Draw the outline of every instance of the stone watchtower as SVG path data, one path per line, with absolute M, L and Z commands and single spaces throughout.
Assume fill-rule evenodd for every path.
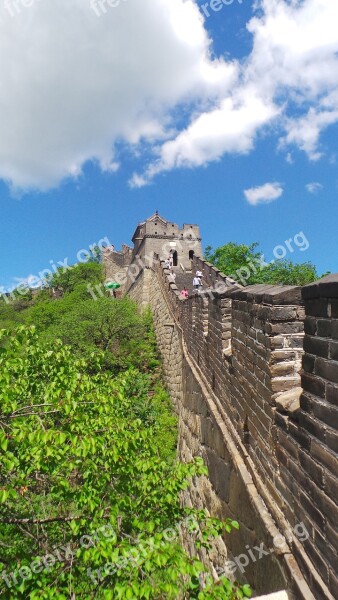
M 145 264 L 151 261 L 154 253 L 158 254 L 161 259 L 167 259 L 170 253 L 173 254 L 174 266 L 182 266 L 186 270 L 191 270 L 191 262 L 194 256 L 201 256 L 202 252 L 200 232 L 198 225 L 188 224 L 184 224 L 182 229 L 176 224 L 168 221 L 162 217 L 157 212 L 143 222 L 138 225 L 132 238 L 134 246 L 133 253 L 133 259 L 139 258 Z

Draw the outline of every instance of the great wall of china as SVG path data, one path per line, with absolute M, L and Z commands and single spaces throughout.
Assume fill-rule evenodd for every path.
M 307 287 L 271 286 L 259 285 L 243 288 L 201 259 L 199 227 L 187 225 L 181 229 L 156 214 L 137 227 L 133 238 L 134 248 L 124 246 L 121 253 L 108 248 L 103 254 L 107 278 L 123 277 L 124 290 L 142 306 L 150 305 L 152 313 L 167 386 L 179 418 L 179 458 L 185 462 L 195 456 L 202 456 L 209 470 L 209 476 L 194 482 L 185 498 L 186 503 L 207 508 L 212 515 L 239 520 L 240 528 L 213 548 L 212 567 L 219 574 L 225 565 L 236 565 L 235 577 L 249 581 L 257 595 L 286 589 L 290 600 L 333 600 L 338 597 L 338 538 L 336 530 L 338 515 L 337 443 L 338 437 L 338 275 L 331 275 Z M 179 293 L 182 285 L 189 284 L 196 269 L 204 271 L 204 290 L 184 300 Z M 175 268 L 177 285 L 171 281 L 163 261 L 169 248 L 176 253 Z

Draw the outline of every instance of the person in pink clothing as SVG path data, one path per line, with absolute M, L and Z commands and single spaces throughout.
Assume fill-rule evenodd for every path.
M 185 289 L 185 286 L 181 292 L 181 296 L 185 299 L 187 299 L 189 296 L 189 294 L 186 288 Z

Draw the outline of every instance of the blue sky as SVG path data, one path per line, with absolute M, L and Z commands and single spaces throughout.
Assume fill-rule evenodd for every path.
M 97 16 L 89 2 L 81 19 L 62 0 L 56 14 L 49 1 L 37 2 L 13 15 L 0 15 L 0 26 L 10 31 L 5 41 L 0 42 L 0 64 L 6 60 L 6 68 L 0 71 L 7 94 L 0 100 L 4 107 L 0 129 L 0 193 L 1 211 L 0 230 L 3 251 L 0 256 L 0 285 L 11 288 L 15 282 L 48 268 L 50 261 L 74 261 L 78 251 L 106 236 L 117 247 L 129 242 L 136 224 L 157 210 L 165 217 L 177 223 L 199 223 L 204 243 L 215 247 L 230 241 L 249 243 L 257 240 L 267 259 L 273 258 L 273 249 L 302 231 L 310 244 L 305 253 L 296 248 L 286 257 L 298 262 L 313 261 L 320 271 L 338 272 L 338 182 L 337 163 L 338 102 L 337 33 L 326 26 L 338 15 L 337 4 L 328 0 L 309 0 L 291 5 L 283 0 L 259 3 L 255 13 L 250 0 L 234 1 L 202 20 L 192 0 L 144 0 L 142 13 L 136 14 L 140 6 L 130 0 Z M 12 51 L 6 44 L 16 47 L 19 40 L 32 45 L 30 58 Z M 62 37 L 63 57 L 58 55 L 58 34 Z M 28 26 L 36 33 L 34 45 L 28 37 Z M 117 33 L 123 30 L 129 41 L 125 47 L 125 38 Z M 276 40 L 276 27 L 283 41 Z

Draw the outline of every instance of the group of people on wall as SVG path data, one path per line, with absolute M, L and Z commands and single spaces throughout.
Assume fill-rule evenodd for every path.
M 198 293 L 202 288 L 203 284 L 203 275 L 202 271 L 198 270 L 197 270 L 193 279 L 193 287 L 194 293 Z M 181 297 L 185 299 L 186 299 L 190 296 L 189 295 L 188 291 L 185 286 L 181 291 Z
M 164 268 L 170 271 L 170 274 L 168 278 L 171 283 L 176 283 L 176 274 L 174 270 L 174 261 L 173 256 L 171 253 L 164 262 Z M 195 293 L 198 293 L 201 289 L 203 285 L 203 274 L 201 270 L 197 270 L 193 278 L 193 289 Z M 189 297 L 189 293 L 185 286 L 180 292 L 182 299 L 186 299 Z

